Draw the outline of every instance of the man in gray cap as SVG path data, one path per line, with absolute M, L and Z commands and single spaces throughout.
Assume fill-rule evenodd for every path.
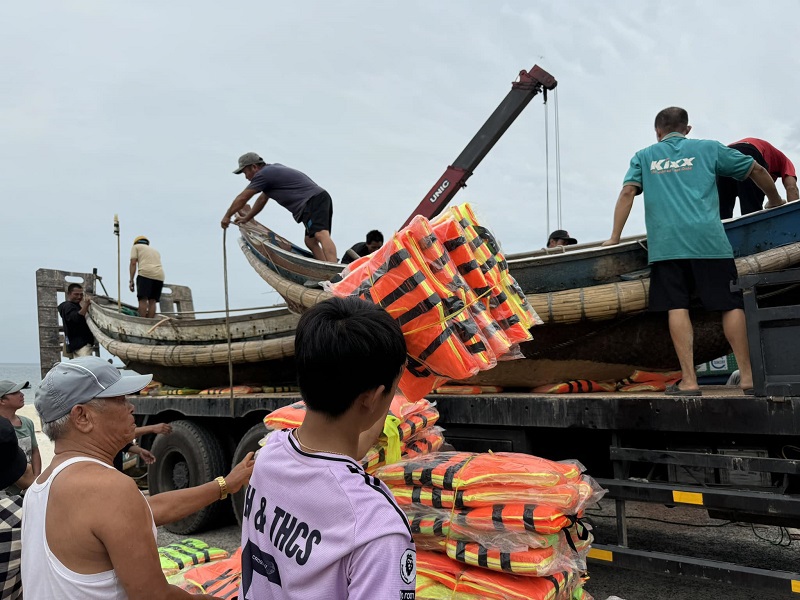
M 16 383 L 8 380 L 1 380 L 0 385 L 0 416 L 8 420 L 14 428 L 16 433 L 18 444 L 25 454 L 27 461 L 32 467 L 34 476 L 38 476 L 42 469 L 42 463 L 35 432 L 35 427 L 33 421 L 27 417 L 15 414 L 25 406 L 25 399 L 22 390 L 30 388 L 29 382 Z M 12 494 L 19 494 L 23 490 L 12 485 L 6 490 Z
M 270 198 L 291 212 L 296 222 L 303 223 L 305 230 L 305 243 L 317 260 L 337 262 L 336 248 L 331 237 L 332 213 L 332 200 L 329 193 L 303 173 L 278 163 L 267 164 L 257 153 L 250 152 L 240 156 L 235 174 L 244 174 L 250 183 L 233 201 L 220 223 L 223 228 L 227 228 L 233 216 L 239 213 L 238 225 L 244 224 L 260 213 Z M 260 191 L 259 196 L 251 209 L 247 209 L 247 202 Z
M 26 597 L 39 599 L 88 600 L 111 598 L 195 598 L 188 593 L 168 584 L 161 570 L 156 545 L 156 526 L 178 520 L 238 490 L 248 482 L 253 467 L 252 452 L 226 476 L 198 486 L 159 494 L 146 499 L 138 490 L 134 481 L 112 467 L 113 456 L 133 438 L 135 427 L 133 408 L 126 396 L 142 389 L 152 379 L 151 375 L 122 376 L 116 368 L 98 357 L 85 357 L 56 365 L 45 377 L 37 390 L 34 403 L 43 423 L 43 431 L 55 444 L 55 456 L 51 464 L 30 487 L 25 495 L 22 540 L 22 574 Z
M 33 482 L 34 476 L 23 451 L 18 445 L 14 427 L 4 418 L 0 417 L 0 597 L 4 600 L 17 600 L 22 598 L 22 581 L 20 573 L 21 543 L 21 525 L 23 501 L 21 496 L 7 493 L 4 489 L 14 486 L 19 489 L 25 489 Z

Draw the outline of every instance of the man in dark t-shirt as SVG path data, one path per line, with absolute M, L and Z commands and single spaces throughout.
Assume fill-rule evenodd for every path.
M 73 283 L 68 286 L 67 293 L 67 300 L 58 306 L 58 311 L 62 319 L 65 338 L 66 354 L 67 358 L 88 356 L 92 354 L 95 342 L 93 335 L 86 322 L 86 316 L 91 301 L 89 297 L 85 297 L 81 284 Z
M 366 256 L 376 251 L 383 245 L 384 241 L 383 234 L 377 230 L 372 230 L 366 234 L 366 242 L 359 242 L 353 245 L 345 254 L 341 260 L 341 264 L 348 264 L 360 257 Z
M 331 238 L 332 210 L 332 200 L 328 192 L 318 185 L 304 173 L 278 163 L 266 164 L 258 154 L 251 152 L 243 155 L 239 158 L 239 166 L 233 174 L 244 174 L 250 183 L 234 200 L 221 221 L 221 227 L 227 228 L 233 216 L 239 214 L 236 224 L 243 225 L 260 213 L 270 198 L 291 212 L 296 222 L 303 223 L 305 230 L 305 243 L 317 260 L 336 262 L 336 248 Z M 247 202 L 258 193 L 261 193 L 250 210 L 246 211 Z

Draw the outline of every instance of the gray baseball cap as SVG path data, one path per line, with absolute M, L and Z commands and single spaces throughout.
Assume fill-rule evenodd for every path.
M 152 380 L 152 375 L 136 375 L 123 377 L 119 370 L 103 359 L 95 356 L 88 356 L 57 364 L 46 375 L 36 391 L 34 402 L 35 408 L 44 423 L 50 423 L 68 414 L 74 406 L 85 403 L 95 398 L 108 398 L 132 394 L 141 390 Z
M 21 383 L 16 383 L 12 381 L 8 380 L 0 380 L 0 397 L 13 393 L 17 392 L 21 390 L 30 388 L 30 385 L 28 381 Z
M 233 171 L 234 174 L 241 174 L 247 166 L 256 165 L 265 161 L 256 153 L 252 152 L 248 152 L 239 157 L 238 162 L 239 168 Z

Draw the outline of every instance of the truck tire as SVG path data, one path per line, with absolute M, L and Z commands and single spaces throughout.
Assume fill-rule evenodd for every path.
M 156 456 L 156 462 L 148 468 L 148 484 L 151 495 L 174 490 L 192 487 L 206 483 L 227 472 L 223 450 L 218 440 L 203 426 L 189 420 L 172 421 L 172 433 L 157 435 L 150 451 Z M 177 534 L 189 534 L 209 528 L 221 520 L 230 509 L 228 502 L 215 502 L 210 505 L 183 519 L 166 525 L 166 529 Z
M 253 452 L 259 449 L 259 441 L 267 434 L 267 429 L 263 423 L 258 423 L 249 429 L 242 437 L 234 452 L 232 464 L 236 465 L 243 459 L 248 452 Z M 232 495 L 232 500 L 233 510 L 237 523 L 241 528 L 244 501 L 246 489 L 246 485 L 238 492 Z

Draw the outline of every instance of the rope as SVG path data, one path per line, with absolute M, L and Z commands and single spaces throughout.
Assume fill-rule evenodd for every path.
M 554 115 L 555 137 L 555 158 L 556 180 L 557 212 L 557 222 L 559 230 L 563 228 L 562 221 L 562 209 L 561 186 L 560 153 L 559 119 L 558 100 L 558 92 L 556 88 L 554 91 Z
M 548 239 L 550 232 L 550 202 L 549 179 L 549 123 L 547 97 L 547 90 L 545 90 L 543 95 L 544 97 L 545 133 L 545 144 L 546 156 L 545 156 L 546 172 L 546 230 L 544 234 L 544 239 Z
M 230 313 L 229 304 L 228 278 L 226 241 L 227 227 L 223 231 L 223 256 L 224 278 L 225 312 L 225 321 L 227 333 L 228 363 L 231 409 L 233 409 L 234 400 L 232 350 L 231 345 Z

